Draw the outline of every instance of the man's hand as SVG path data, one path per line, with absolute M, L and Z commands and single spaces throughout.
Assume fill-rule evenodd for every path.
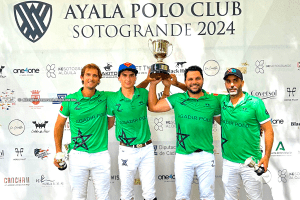
M 171 81 L 172 83 L 171 78 L 169 78 L 167 79 L 162 80 L 163 85 L 166 87 L 170 87 L 172 85 Z
M 157 79 L 154 78 L 151 78 L 150 75 L 150 70 L 152 69 L 149 69 L 148 72 L 146 79 L 146 81 L 151 82 Z
M 162 81 L 162 78 L 161 78 L 157 80 L 155 79 L 153 79 L 150 83 L 150 84 L 155 86 L 160 82 Z
M 259 167 L 260 165 L 261 167 L 262 163 L 265 170 L 265 172 L 267 172 L 269 160 L 269 157 L 265 155 L 260 161 L 258 165 Z
M 58 169 L 60 167 L 59 163 L 56 159 L 55 157 L 54 160 L 54 164 Z
M 177 78 L 175 74 L 170 74 L 170 78 L 169 78 L 172 85 L 177 86 L 178 84 Z

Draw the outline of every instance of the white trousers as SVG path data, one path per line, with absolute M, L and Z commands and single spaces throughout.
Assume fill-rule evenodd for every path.
M 176 196 L 176 200 L 190 200 L 191 185 L 193 180 L 194 172 L 195 170 L 196 172 L 199 183 L 200 200 L 214 200 L 215 168 L 215 160 L 213 154 L 202 151 L 203 152 L 197 152 L 190 154 L 186 155 L 182 154 L 176 154 L 175 159 L 175 174 L 176 192 L 177 192 Z
M 257 175 L 254 171 L 254 169 L 244 165 L 244 164 L 239 163 L 235 163 L 225 159 L 223 159 L 223 171 L 222 180 L 224 185 L 225 193 L 225 200 L 238 200 L 239 196 L 239 192 L 241 181 L 243 182 L 245 190 L 247 194 L 247 198 L 251 200 L 262 200 L 263 193 L 262 190 L 262 177 Z
M 109 200 L 110 178 L 110 156 L 108 152 L 109 151 L 105 151 L 97 153 L 90 153 L 73 150 L 70 151 L 69 158 L 70 179 L 72 194 L 72 200 L 85 200 L 87 197 L 87 186 L 90 175 L 93 182 L 95 194 L 95 198 L 98 200 Z
M 149 144 L 144 147 L 140 148 L 133 148 L 119 145 L 119 153 L 118 160 L 119 170 L 121 185 L 121 200 L 130 200 L 134 199 L 134 194 L 133 190 L 134 180 L 137 169 L 139 170 L 139 174 L 142 185 L 143 194 L 142 194 L 145 200 L 152 200 L 156 197 L 155 184 L 155 165 L 153 144 Z

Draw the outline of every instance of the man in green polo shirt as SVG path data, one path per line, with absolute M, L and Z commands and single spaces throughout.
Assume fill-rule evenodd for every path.
M 176 200 L 190 199 L 191 186 L 195 169 L 199 182 L 200 199 L 205 199 L 210 200 L 214 199 L 215 165 L 215 161 L 213 151 L 213 143 L 212 128 L 214 119 L 219 121 L 220 109 L 219 101 L 213 94 L 209 94 L 202 88 L 203 84 L 203 76 L 202 69 L 197 66 L 191 66 L 185 70 L 184 76 L 185 78 L 185 84 L 188 90 L 187 92 L 174 94 L 167 98 L 158 101 L 156 95 L 156 85 L 159 81 L 154 81 L 150 83 L 149 96 L 149 110 L 155 112 L 165 112 L 174 109 L 176 128 L 176 136 L 177 140 L 176 145 L 175 167 L 176 185 Z
M 134 197 L 133 188 L 135 172 L 138 170 L 142 184 L 143 194 L 142 194 L 145 200 L 156 200 L 155 181 L 155 165 L 153 145 L 151 139 L 151 135 L 147 117 L 148 93 L 146 89 L 134 87 L 137 72 L 135 65 L 128 62 L 120 65 L 118 74 L 121 87 L 119 91 L 111 95 L 108 99 L 108 107 L 107 111 L 109 119 L 116 119 L 116 127 L 115 132 L 116 138 L 120 143 L 118 161 L 121 184 L 121 200 L 132 200 Z M 156 80 L 148 78 L 140 86 L 147 87 L 149 80 Z M 163 91 L 163 97 L 168 96 L 169 94 L 169 87 Z M 178 87 L 183 87 L 183 85 L 174 81 L 172 83 Z M 172 77 L 176 80 L 173 74 Z
M 262 200 L 262 177 L 257 174 L 248 166 L 244 165 L 246 159 L 251 157 L 259 166 L 263 165 L 265 172 L 267 170 L 272 147 L 274 135 L 270 120 L 270 116 L 262 100 L 257 97 L 252 96 L 242 90 L 244 83 L 242 74 L 239 69 L 231 68 L 225 72 L 224 81 L 225 79 L 225 86 L 229 94 L 227 95 L 220 95 L 221 113 L 221 121 L 222 133 L 221 137 L 222 141 L 223 171 L 222 179 L 224 184 L 226 200 L 237 200 L 241 182 L 243 182 L 248 198 L 252 200 Z M 260 129 L 264 130 L 265 138 L 265 154 L 263 158 L 260 149 Z
M 108 152 L 108 129 L 114 124 L 107 121 L 106 110 L 108 92 L 105 92 L 96 90 L 96 86 L 99 85 L 102 75 L 98 66 L 94 64 L 88 64 L 82 68 L 80 79 L 82 80 L 83 86 L 78 92 L 68 95 L 62 103 L 54 130 L 54 136 L 56 148 L 56 158 L 62 155 L 62 141 L 64 126 L 67 119 L 69 116 L 71 135 L 71 142 L 69 146 L 70 152 L 69 157 L 70 181 L 72 193 L 72 199 L 86 199 L 87 195 L 87 186 L 90 175 L 94 184 L 96 200 L 105 200 L 109 199 L 110 179 L 110 156 Z M 60 164 L 55 158 L 54 163 L 56 167 L 61 168 Z

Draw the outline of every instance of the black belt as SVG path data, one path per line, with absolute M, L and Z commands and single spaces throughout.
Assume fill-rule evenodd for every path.
M 151 144 L 152 142 L 151 138 L 150 140 L 145 143 L 141 144 L 127 146 L 126 144 L 120 141 L 120 145 L 134 148 L 141 148 L 146 146 L 147 145 Z
M 198 149 L 193 152 L 202 152 L 204 150 L 200 149 Z

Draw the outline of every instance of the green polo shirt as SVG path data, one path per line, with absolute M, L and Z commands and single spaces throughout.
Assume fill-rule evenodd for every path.
M 106 110 L 107 104 L 107 97 L 110 92 L 98 91 L 97 89 L 95 93 L 92 97 L 84 97 L 81 92 L 83 88 L 80 88 L 78 92 L 68 95 L 65 99 L 74 99 L 77 101 L 63 101 L 60 110 L 60 115 L 66 118 L 69 117 L 71 134 L 71 142 L 69 148 L 70 150 L 73 149 L 78 151 L 82 151 L 90 153 L 95 153 L 107 150 L 108 148 L 108 127 Z
M 176 153 L 183 154 L 190 154 L 194 152 L 198 149 L 201 149 L 207 152 L 212 153 L 214 148 L 213 143 L 212 128 L 213 124 L 213 117 L 220 115 L 220 107 L 219 102 L 215 95 L 211 94 L 207 94 L 206 90 L 202 90 L 204 95 L 197 99 L 189 97 L 188 92 L 174 94 L 166 99 L 169 103 L 170 107 L 174 109 L 175 117 L 177 138 L 176 149 Z
M 221 138 L 222 154 L 223 158 L 233 162 L 240 163 L 244 163 L 246 159 L 252 156 L 257 160 L 260 160 L 262 156 L 260 149 L 260 124 L 263 124 L 270 120 L 270 116 L 262 100 L 257 97 L 251 96 L 247 92 L 243 92 L 245 95 L 244 99 L 234 108 L 230 99 L 230 95 L 220 95 L 221 113 Z
M 126 98 L 122 93 L 121 89 L 117 92 L 113 93 L 112 95 L 108 97 L 108 106 L 107 113 L 109 117 L 115 116 L 116 120 L 116 126 L 115 133 L 117 141 L 121 141 L 128 146 L 133 145 L 145 143 L 150 139 L 151 135 L 147 118 L 148 91 L 143 88 L 135 88 L 133 97 L 130 99 Z

